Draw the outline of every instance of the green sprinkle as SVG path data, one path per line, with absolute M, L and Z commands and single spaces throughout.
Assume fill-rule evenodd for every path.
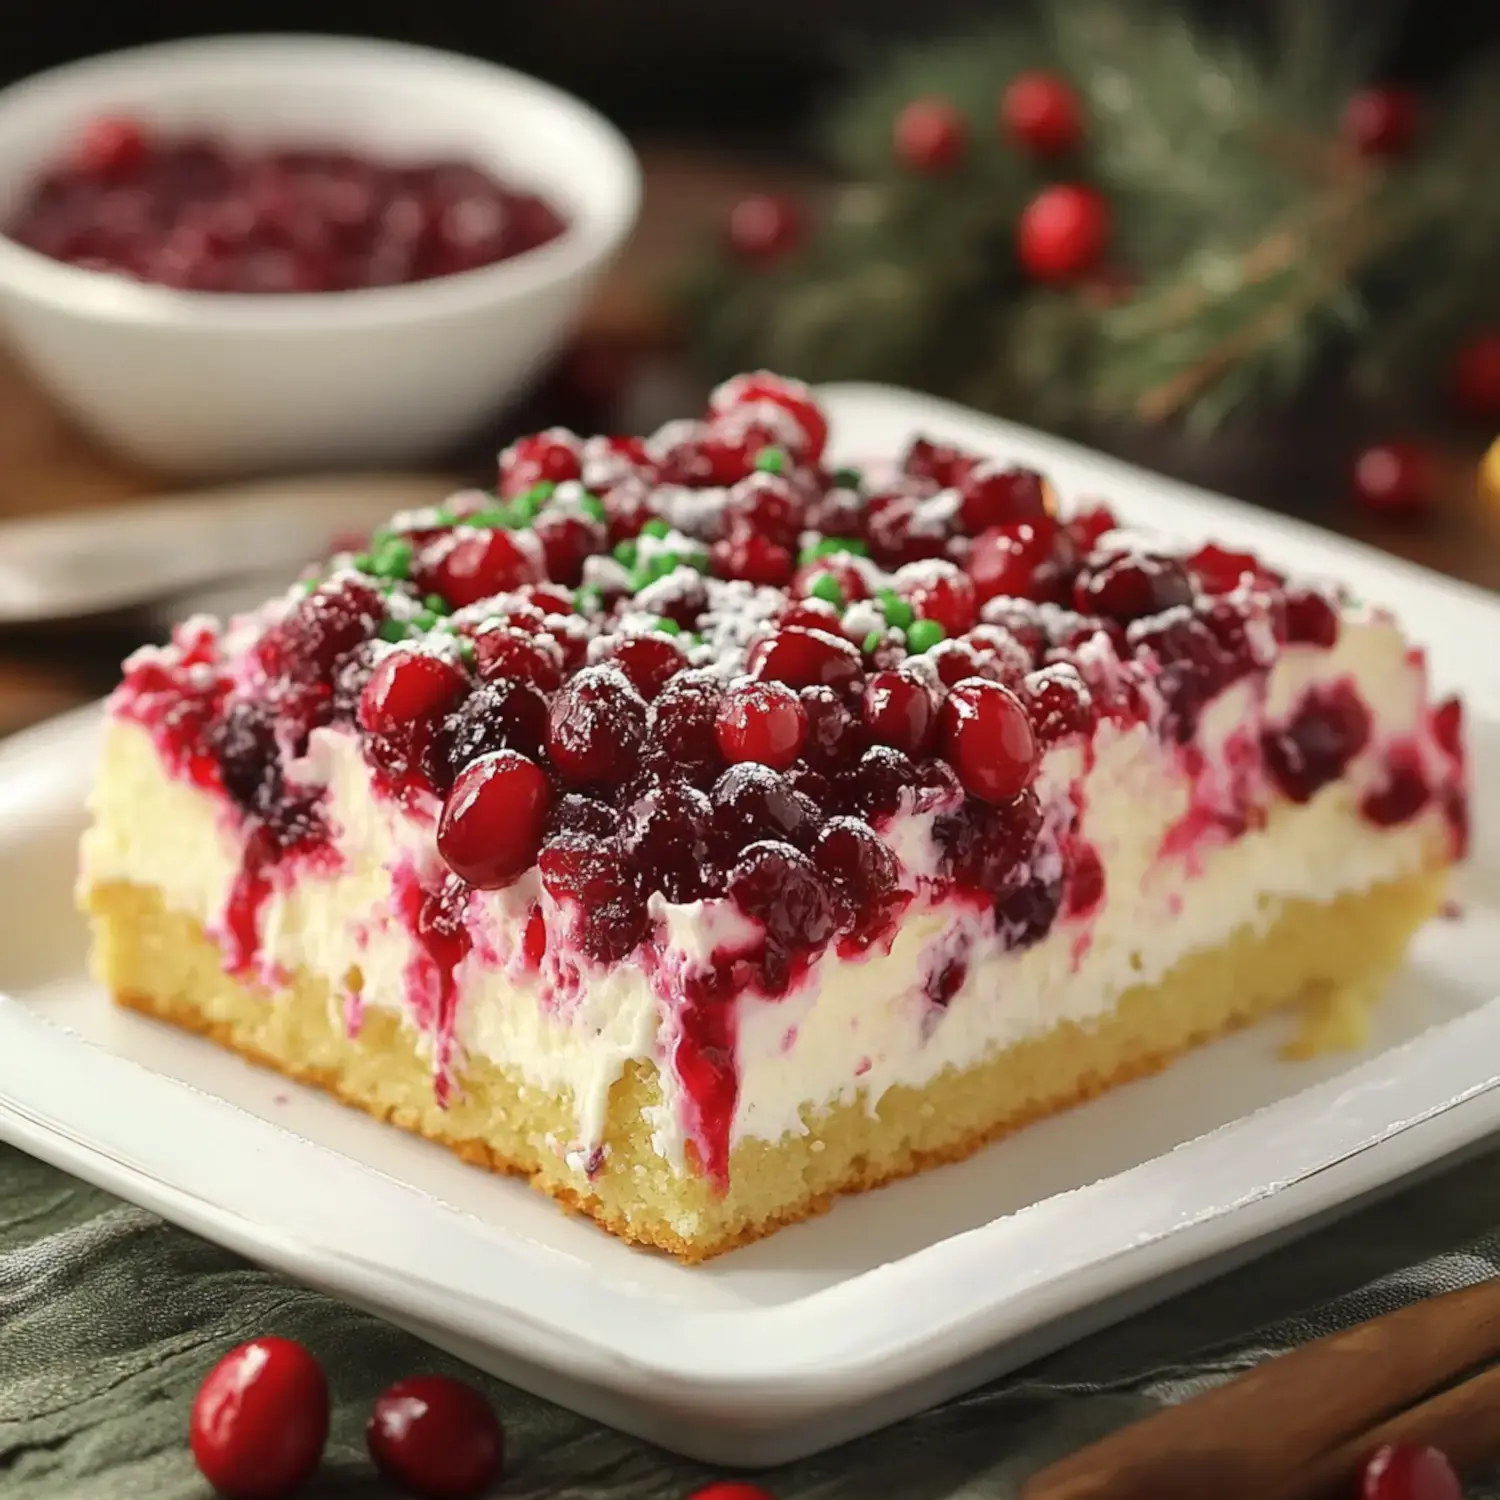
M 371 574 L 374 562 L 372 554 L 368 552 L 361 552 L 351 557 L 351 566 L 360 572 L 367 575 Z
M 831 573 L 821 573 L 814 580 L 809 591 L 812 596 L 825 601 L 840 609 L 845 606 L 844 592 L 837 579 Z
M 413 549 L 409 541 L 402 539 L 393 539 L 382 546 L 372 560 L 370 571 L 376 577 L 402 581 L 408 577 L 413 556 Z
M 881 645 L 885 638 L 885 632 L 878 629 L 873 629 L 867 635 L 862 644 L 862 650 L 866 655 L 871 654 Z
M 541 502 L 534 498 L 531 491 L 511 501 L 509 509 L 512 527 L 528 527 L 541 509 Z
M 459 636 L 456 641 L 458 653 L 461 661 L 466 665 L 473 666 L 476 656 L 473 640 L 466 636 Z
M 464 525 L 480 529 L 510 529 L 513 525 L 512 513 L 509 508 L 496 506 L 477 511 L 466 517 L 464 521 Z
M 306 579 L 298 582 L 295 587 L 298 595 L 305 598 L 315 591 L 318 586 L 317 580 L 311 579 Z
M 662 617 L 653 621 L 651 629 L 674 637 L 681 635 L 681 627 L 676 620 L 666 617 Z
M 388 619 L 381 624 L 378 634 L 381 639 L 389 643 L 399 643 L 407 639 L 408 629 L 405 623 L 392 619 Z
M 411 626 L 416 632 L 423 633 L 433 630 L 439 624 L 439 618 L 434 612 L 425 609 L 418 612 L 411 621 Z
M 423 601 L 425 608 L 436 615 L 445 616 L 450 613 L 450 606 L 444 597 L 434 593 L 426 596 Z
M 585 492 L 580 499 L 580 506 L 587 515 L 598 522 L 606 522 L 608 518 L 607 510 L 603 502 L 598 496 Z
M 575 611 L 581 615 L 595 614 L 602 609 L 603 596 L 600 590 L 593 586 L 587 585 L 577 589 L 574 598 Z
M 538 509 L 551 499 L 556 489 L 556 484 L 552 481 L 543 480 L 534 485 L 519 498 Z
M 433 511 L 430 524 L 436 527 L 457 525 L 459 517 L 453 512 L 444 507 L 439 507 Z
M 633 568 L 637 562 L 638 548 L 637 543 L 633 540 L 623 540 L 617 544 L 613 550 L 613 557 L 624 566 L 628 568 Z
M 784 473 L 787 463 L 787 456 L 784 450 L 775 446 L 769 446 L 759 451 L 755 461 L 755 468 L 759 471 L 778 475 Z
M 887 589 L 880 592 L 879 598 L 883 614 L 888 624 L 893 627 L 904 630 L 912 624 L 914 613 L 910 605 L 893 591 Z
M 844 467 L 835 471 L 833 479 L 835 487 L 857 490 L 862 483 L 863 476 L 859 469 L 851 467 Z
M 646 522 L 642 528 L 642 534 L 659 539 L 667 537 L 671 533 L 671 528 L 665 520 L 659 517 L 653 517 Z
M 906 631 L 908 650 L 915 654 L 923 654 L 931 649 L 944 639 L 946 633 L 943 626 L 937 621 L 926 618 L 915 620 Z
M 675 571 L 683 562 L 681 555 L 674 551 L 669 551 L 658 555 L 649 562 L 649 569 L 653 579 L 658 579 L 666 576 Z
M 805 564 L 827 557 L 843 554 L 861 556 L 868 556 L 868 544 L 861 538 L 849 538 L 825 537 L 803 548 L 799 560 Z

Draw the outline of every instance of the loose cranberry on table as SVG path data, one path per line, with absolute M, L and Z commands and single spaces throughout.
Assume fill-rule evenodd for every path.
M 775 1500 L 770 1492 L 757 1485 L 741 1481 L 718 1481 L 694 1491 L 687 1500 Z
M 1462 1500 L 1462 1485 L 1448 1458 L 1439 1449 L 1428 1447 L 1386 1445 L 1376 1450 L 1367 1463 L 1362 1476 L 1359 1500 Z
M 502 183 L 482 167 L 465 161 L 381 162 L 347 150 L 313 143 L 249 149 L 215 137 L 159 133 L 130 117 L 102 117 L 86 127 L 68 152 L 41 175 L 4 229 L 12 239 L 54 259 L 189 291 L 264 294 L 334 292 L 423 281 L 495 264 L 555 240 L 567 229 L 563 216 L 546 200 Z
M 207 1375 L 194 1400 L 190 1420 L 190 1446 L 197 1466 L 214 1489 L 231 1500 L 274 1500 L 291 1492 L 316 1469 L 328 1434 L 329 1398 L 325 1377 L 315 1358 L 298 1342 L 271 1336 L 255 1339 L 232 1350 Z
M 427 1500 L 461 1500 L 481 1494 L 498 1476 L 505 1456 L 502 1427 L 488 1401 L 474 1388 L 448 1377 L 429 1375 L 409 1378 L 392 1385 L 377 1398 L 365 1434 L 371 1458 L 385 1476 Z

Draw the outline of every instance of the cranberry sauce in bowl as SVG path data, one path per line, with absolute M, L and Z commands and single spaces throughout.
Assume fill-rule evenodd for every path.
M 268 294 L 346 291 L 423 281 L 497 264 L 557 239 L 567 228 L 562 212 L 541 195 L 514 187 L 473 161 L 433 159 L 398 162 L 321 140 L 292 139 L 270 146 L 242 144 L 229 135 L 159 130 L 132 114 L 96 116 L 37 178 L 3 227 L 9 238 L 54 260 L 189 291 Z

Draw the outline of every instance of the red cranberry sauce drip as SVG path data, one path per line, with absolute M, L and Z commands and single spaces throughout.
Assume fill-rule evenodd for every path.
M 472 949 L 472 937 L 464 913 L 470 890 L 452 875 L 435 888 L 430 881 L 423 881 L 412 864 L 404 863 L 392 871 L 392 913 L 412 939 L 412 947 L 403 981 L 414 1022 L 429 1037 L 433 1050 L 434 1085 L 438 1103 L 445 1107 L 450 1095 L 458 987 L 457 970 Z
M 310 147 L 251 149 L 208 138 L 158 136 L 132 120 L 98 120 L 66 156 L 36 182 L 4 229 L 10 238 L 56 260 L 190 291 L 264 294 L 342 291 L 428 280 L 504 261 L 556 239 L 567 227 L 558 210 L 540 197 L 509 187 L 475 164 L 449 160 L 403 165 L 379 162 L 345 151 Z

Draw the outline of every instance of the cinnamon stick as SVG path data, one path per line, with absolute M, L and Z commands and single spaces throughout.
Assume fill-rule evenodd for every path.
M 1381 1423 L 1461 1374 L 1500 1357 L 1500 1281 L 1494 1280 L 1418 1303 L 1309 1344 L 1262 1365 L 1201 1396 L 1159 1412 L 1067 1458 L 1034 1476 L 1022 1490 L 1022 1500 L 1203 1500 L 1204 1495 L 1291 1495 L 1318 1459 L 1359 1441 L 1367 1452 Z

